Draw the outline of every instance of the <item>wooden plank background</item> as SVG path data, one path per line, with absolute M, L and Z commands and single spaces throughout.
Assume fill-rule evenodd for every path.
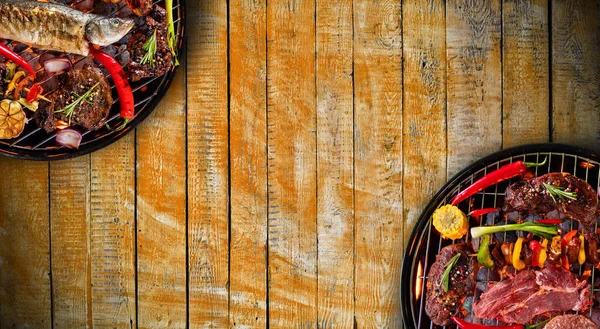
M 600 152 L 600 6 L 591 0 L 517 0 L 470 1 L 460 0 L 230 0 L 189 0 L 186 55 L 171 89 L 153 114 L 131 134 L 103 150 L 71 160 L 48 163 L 0 158 L 0 324 L 3 328 L 401 328 L 400 269 L 405 242 L 426 202 L 449 177 L 479 158 L 499 149 L 527 143 L 553 141 L 581 145 Z

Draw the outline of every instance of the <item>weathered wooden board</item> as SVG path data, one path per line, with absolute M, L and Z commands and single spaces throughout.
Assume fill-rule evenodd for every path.
M 502 104 L 501 61 L 501 13 L 499 0 L 482 1 L 452 0 L 447 2 L 446 14 L 447 58 L 447 87 L 448 165 L 447 169 L 449 178 L 480 158 L 502 147 L 502 133 L 501 108 Z
M 352 0 L 318 0 L 317 5 L 316 25 L 317 49 L 316 77 L 317 107 L 317 191 L 318 291 L 318 328 L 354 328 L 354 249 L 353 136 L 353 21 Z
M 90 245 L 91 241 L 90 226 L 90 156 L 86 155 L 74 159 L 54 162 L 50 163 L 50 214 L 51 242 L 52 300 L 54 328 L 88 328 L 92 326 L 91 307 L 91 258 Z
M 444 22 L 445 10 L 444 1 L 438 0 L 427 3 L 419 0 L 412 0 L 403 2 L 403 39 L 404 61 L 403 162 L 404 173 L 403 180 L 403 200 L 404 236 L 406 242 L 423 209 L 430 199 L 446 181 L 446 71 L 445 26 Z
M 316 215 L 317 211 L 316 196 L 316 128 L 315 57 L 315 2 L 307 0 L 288 0 L 269 3 L 267 10 L 267 20 L 268 110 L 267 114 L 268 180 L 268 220 L 269 322 L 270 328 L 317 328 L 317 248 Z
M 129 328 L 136 327 L 136 285 L 135 202 L 135 134 L 131 133 L 114 144 L 91 155 L 90 211 L 91 221 L 90 229 L 91 239 L 91 283 L 92 323 L 94 328 Z
M 354 83 L 355 129 L 354 133 L 355 163 L 355 319 L 357 328 L 396 328 L 401 326 L 400 306 L 399 302 L 402 235 L 402 71 L 401 0 L 377 2 L 368 0 L 354 1 Z
M 136 200 L 137 222 L 137 254 L 138 328 L 187 328 L 186 278 L 186 156 L 185 103 L 185 70 L 179 70 L 168 93 L 154 112 L 136 130 L 136 170 L 137 192 Z M 185 60 L 181 65 L 185 68 Z
M 2 327 L 11 328 L 27 327 L 32 328 L 51 328 L 51 305 L 49 223 L 48 162 L 30 162 L 2 157 L 0 161 L 0 172 L 2 172 L 2 181 L 0 185 L 0 323 Z
M 503 108 L 502 121 L 503 147 L 509 147 L 527 143 L 545 142 L 549 140 L 549 54 L 548 7 L 548 0 L 504 0 L 502 4 L 502 36 Z
M 267 328 L 267 200 L 266 105 L 266 0 L 254 1 L 235 0 L 230 2 L 230 100 L 231 214 L 230 270 L 230 295 L 229 328 Z
M 227 73 L 227 2 L 212 0 L 192 2 L 188 10 L 190 20 L 195 21 L 188 33 L 188 51 L 187 83 L 188 93 L 187 97 L 188 109 L 187 115 L 188 147 L 188 196 L 189 292 L 190 328 L 223 328 L 228 326 L 229 289 L 228 291 L 229 267 L 228 208 L 229 204 L 228 161 L 228 96 Z
M 560 142 L 589 147 L 600 152 L 600 11 L 597 2 L 583 0 L 561 1 L 552 0 L 552 13 L 552 105 L 552 141 Z

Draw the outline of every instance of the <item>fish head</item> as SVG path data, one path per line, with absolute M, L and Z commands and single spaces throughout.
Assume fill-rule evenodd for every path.
M 100 18 L 95 18 L 86 24 L 86 39 L 93 44 L 101 46 L 107 46 L 123 38 L 131 29 L 134 25 L 134 21 L 131 19 L 123 19 L 115 17 L 107 18 L 109 17 L 98 17 Z

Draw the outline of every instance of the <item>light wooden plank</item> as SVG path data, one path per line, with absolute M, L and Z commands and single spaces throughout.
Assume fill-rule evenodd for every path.
M 53 312 L 54 328 L 88 328 L 92 327 L 91 308 L 91 285 L 90 220 L 90 156 L 86 155 L 74 159 L 54 162 L 50 164 L 50 201 L 52 276 L 53 304 Z
M 91 226 L 91 247 L 92 321 L 94 328 L 129 328 L 136 327 L 135 256 L 135 154 L 134 133 L 130 133 L 114 144 L 91 155 L 91 194 L 90 198 Z
M 317 183 L 318 281 L 318 328 L 354 328 L 354 235 L 353 164 L 353 24 L 352 0 L 318 0 L 317 5 L 316 27 L 317 37 Z
M 502 103 L 501 60 L 500 46 L 501 32 L 500 0 L 482 1 L 452 0 L 447 2 L 446 15 L 447 61 L 447 80 L 448 176 L 452 176 L 478 159 L 501 148 L 502 143 L 501 108 Z
M 584 146 L 600 152 L 600 11 L 597 2 L 582 0 L 558 1 L 552 0 L 552 7 L 552 137 L 552 141 Z
M 396 328 L 401 326 L 400 303 L 400 275 L 402 239 L 402 40 L 401 0 L 384 1 L 358 0 L 354 2 L 354 60 L 355 92 L 354 96 L 355 116 L 355 272 L 355 319 L 357 328 Z
M 231 178 L 231 242 L 230 303 L 229 328 L 267 328 L 267 311 L 266 307 L 267 293 L 267 180 L 266 167 L 267 157 L 265 145 L 266 141 L 266 0 L 252 1 L 235 0 L 230 2 L 230 94 L 231 101 L 230 128 Z
M 424 208 L 431 198 L 446 181 L 446 65 L 445 32 L 445 6 L 442 0 L 429 1 L 427 5 L 423 0 L 412 0 L 403 2 L 403 25 L 404 75 L 403 151 L 404 169 L 403 186 L 404 190 L 404 235 L 405 241 L 402 246 L 406 245 L 413 228 Z
M 229 291 L 228 286 L 229 275 L 228 202 L 228 112 L 227 57 L 227 3 L 223 1 L 192 1 L 189 9 L 191 25 L 188 31 L 188 48 L 189 58 L 187 71 L 188 85 L 188 113 L 187 117 L 188 135 L 188 170 L 189 184 L 188 188 L 189 228 L 189 294 L 190 328 L 225 328 L 228 324 Z
M 544 142 L 549 141 L 549 59 L 548 0 L 504 0 L 502 5 L 503 35 L 502 49 L 503 81 L 503 147 L 509 147 L 527 143 Z
M 48 162 L 33 162 L 0 157 L 0 167 L 3 177 L 0 188 L 0 324 L 7 328 L 51 328 L 50 251 L 49 243 L 48 186 Z
M 154 112 L 136 130 L 136 167 L 137 195 L 136 199 L 137 215 L 137 241 L 138 263 L 137 269 L 138 309 L 138 328 L 187 328 L 186 279 L 186 217 L 185 110 L 185 70 L 180 69 L 176 75 L 170 89 Z M 186 68 L 183 61 L 182 68 Z
M 269 328 L 317 328 L 317 300 L 316 163 L 315 24 L 315 3 L 311 0 L 287 0 L 270 3 L 267 9 L 268 27 L 267 31 L 268 99 L 267 125 L 268 151 L 268 218 L 269 230 L 268 234 L 269 250 L 268 260 L 269 280 Z

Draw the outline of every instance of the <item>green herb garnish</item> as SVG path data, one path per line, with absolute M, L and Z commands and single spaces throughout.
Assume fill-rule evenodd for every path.
M 157 46 L 156 34 L 156 30 L 154 30 L 154 32 L 148 39 L 142 47 L 146 52 L 142 59 L 140 63 L 141 64 L 143 65 L 147 63 L 153 68 L 155 63 L 155 59 Z
M 524 328 L 525 329 L 533 329 L 545 324 L 549 322 L 552 319 L 548 319 L 534 324 L 529 325 L 525 325 Z
M 165 6 L 167 14 L 167 39 L 168 45 L 172 55 L 172 60 L 174 65 L 178 67 L 179 63 L 177 57 L 175 42 L 175 37 L 173 17 L 173 0 L 165 0 Z
M 62 109 L 58 111 L 55 111 L 55 113 L 62 113 L 66 115 L 69 120 L 69 126 L 71 123 L 71 119 L 76 107 L 83 102 L 85 102 L 93 104 L 93 98 L 92 93 L 95 88 L 100 82 L 98 82 L 90 88 L 87 92 L 80 96 L 76 93 L 72 93 L 73 96 L 78 98 L 72 102 L 68 104 Z
M 556 197 L 562 197 L 567 198 L 573 200 L 577 200 L 577 193 L 575 192 L 566 191 L 564 188 L 545 183 L 544 182 L 544 186 L 556 204 Z
M 515 231 L 526 231 L 542 237 L 547 238 L 550 240 L 556 235 L 558 234 L 558 228 L 554 225 L 541 224 L 539 223 L 526 222 L 519 224 L 513 224 L 493 226 L 484 226 L 472 227 L 470 231 L 472 238 L 478 238 L 486 234 L 491 234 L 500 232 Z
M 444 265 L 445 271 L 444 271 L 440 281 L 440 284 L 443 288 L 446 293 L 449 289 L 449 281 L 450 273 L 452 269 L 457 262 L 460 257 L 461 253 L 458 253 L 454 256 Z

